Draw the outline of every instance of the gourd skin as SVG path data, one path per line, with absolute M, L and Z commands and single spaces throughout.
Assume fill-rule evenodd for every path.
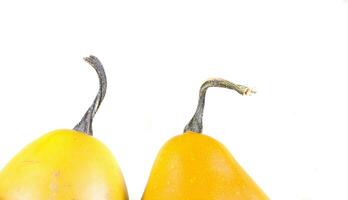
M 0 200 L 98 200 L 128 200 L 128 195 L 124 180 L 120 169 L 110 151 L 100 142 L 96 139 L 84 133 L 72 130 L 56 130 L 47 134 L 25 147 L 20 153 L 16 155 L 4 169 L 0 175 Z
M 148 183 L 143 196 L 142 200 L 265 200 L 269 198 L 263 192 L 246 173 L 240 166 L 225 147 L 220 143 L 211 137 L 189 131 L 181 135 L 174 137 L 165 144 L 160 151 L 152 169 Z

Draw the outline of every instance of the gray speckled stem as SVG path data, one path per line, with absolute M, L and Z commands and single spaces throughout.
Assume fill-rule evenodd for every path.
M 206 93 L 208 88 L 213 87 L 218 87 L 225 88 L 237 91 L 239 94 L 244 95 L 249 95 L 256 92 L 246 86 L 235 84 L 226 80 L 218 78 L 214 78 L 216 79 L 210 79 L 204 82 L 201 87 L 199 93 L 199 100 L 198 105 L 196 111 L 194 115 L 190 121 L 185 127 L 184 132 L 190 131 L 198 133 L 202 133 L 203 127 L 203 121 L 202 123 L 203 114 L 205 103 L 205 99 Z
M 99 85 L 100 85 L 98 93 L 94 100 L 92 105 L 89 108 L 81 120 L 73 129 L 85 133 L 89 135 L 93 135 L 92 125 L 93 119 L 98 109 L 104 98 L 106 92 L 107 84 L 107 80 L 105 72 L 103 66 L 97 57 L 90 55 L 92 56 L 86 57 L 83 59 L 90 64 L 96 71 L 98 75 L 99 79 Z

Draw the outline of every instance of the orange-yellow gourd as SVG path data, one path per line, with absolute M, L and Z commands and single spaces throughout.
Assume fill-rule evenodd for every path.
M 247 94 L 253 91 L 243 86 L 234 84 L 225 80 L 217 79 L 213 79 L 204 83 L 200 91 L 200 98 L 197 110 L 190 122 L 185 128 L 185 133 L 174 137 L 167 142 L 161 149 L 155 161 L 146 187 L 143 195 L 142 200 L 267 200 L 268 198 L 265 194 L 242 168 L 224 146 L 216 140 L 208 136 L 201 134 L 202 130 L 202 120 L 205 94 L 207 89 L 212 86 L 233 89 L 242 94 Z
M 96 57 L 92 56 L 85 59 L 97 70 L 100 80 L 100 90 L 94 102 L 81 121 L 73 130 L 63 129 L 49 132 L 26 147 L 13 158 L 5 167 L 0 175 L 0 200 L 107 200 L 127 200 L 128 196 L 126 186 L 120 169 L 111 152 L 99 141 L 92 136 L 92 120 L 105 94 L 106 86 L 106 76 L 101 64 Z

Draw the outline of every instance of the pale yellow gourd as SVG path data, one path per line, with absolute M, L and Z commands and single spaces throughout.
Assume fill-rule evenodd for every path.
M 92 120 L 98 108 L 104 97 L 106 89 L 106 78 L 104 70 L 98 59 L 94 55 L 84 59 L 93 66 L 99 75 L 100 83 L 100 90 L 93 104 L 89 109 L 81 121 L 73 130 L 63 129 L 49 132 L 26 147 L 13 158 L 5 167 L 0 175 L 0 200 L 127 200 L 128 196 L 126 186 L 120 169 L 112 154 L 105 145 L 92 136 Z

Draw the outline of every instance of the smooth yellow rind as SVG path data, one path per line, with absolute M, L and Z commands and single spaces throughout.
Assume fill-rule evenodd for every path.
M 111 152 L 103 144 L 93 137 L 77 131 L 71 130 L 56 130 L 47 134 L 30 144 L 14 157 L 3 170 L 0 176 L 0 200 L 97 200 L 127 200 L 128 196 L 127 191 L 122 173 Z

